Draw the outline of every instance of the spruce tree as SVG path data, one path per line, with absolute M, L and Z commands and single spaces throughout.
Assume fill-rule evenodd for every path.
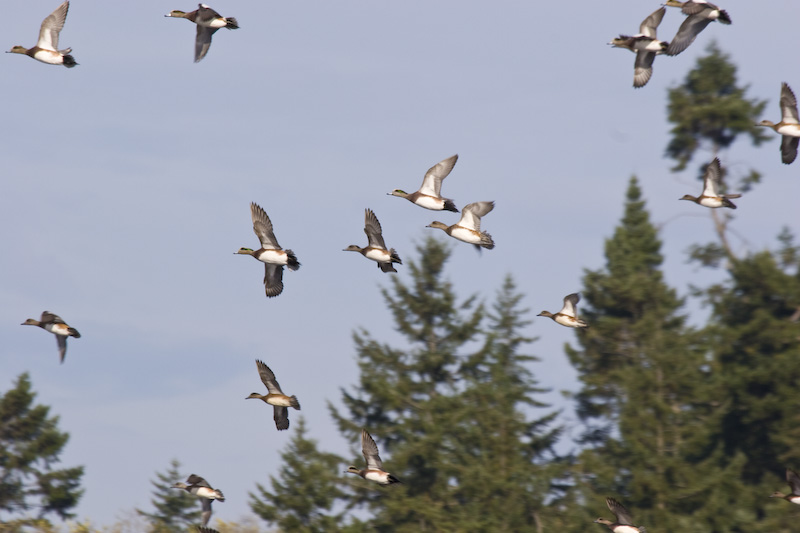
M 11 532 L 16 525 L 31 522 L 26 518 L 9 520 L 1 515 L 20 515 L 34 508 L 39 519 L 54 514 L 63 520 L 75 516 L 69 511 L 76 506 L 83 492 L 80 488 L 80 481 L 83 474 L 83 466 L 60 469 L 53 468 L 69 438 L 69 434 L 58 430 L 58 416 L 49 417 L 49 406 L 33 404 L 35 397 L 28 374 L 23 372 L 15 382 L 14 387 L 0 397 L 0 528 L 8 527 Z
M 764 251 L 741 258 L 728 268 L 729 280 L 706 291 L 713 308 L 711 323 L 707 329 L 711 340 L 714 370 L 721 385 L 719 392 L 725 408 L 725 415 L 715 437 L 729 457 L 745 456 L 741 480 L 746 488 L 739 493 L 740 506 L 751 510 L 753 522 L 736 531 L 795 531 L 800 512 L 786 502 L 765 499 L 771 492 L 785 489 L 785 468 L 800 469 L 800 449 L 796 446 L 800 433 L 800 417 L 796 408 L 797 388 L 800 382 L 800 272 L 797 247 L 791 245 L 791 237 L 785 230 L 782 236 L 784 246 L 776 252 Z
M 767 101 L 746 98 L 747 87 L 740 86 L 737 79 L 737 68 L 728 55 L 723 53 L 713 41 L 707 48 L 708 54 L 698 59 L 694 68 L 688 72 L 683 84 L 668 90 L 668 119 L 673 125 L 665 155 L 677 161 L 674 172 L 682 171 L 701 148 L 710 153 L 699 161 L 697 177 L 701 179 L 707 166 L 720 151 L 728 149 L 739 136 L 747 136 L 756 147 L 769 137 L 764 129 L 755 125 L 762 113 Z M 723 259 L 736 260 L 728 240 L 727 227 L 732 216 L 732 210 L 709 209 L 719 242 L 692 246 L 691 257 L 708 265 L 716 265 Z M 760 173 L 753 169 L 734 184 L 729 178 L 727 161 L 722 157 L 722 191 L 744 193 L 760 180 Z
M 602 514 L 605 496 L 614 496 L 635 512 L 637 523 L 666 531 L 695 531 L 693 524 L 700 524 L 698 531 L 728 531 L 730 513 L 723 512 L 730 503 L 730 484 L 735 485 L 740 462 L 724 466 L 720 450 L 709 445 L 709 428 L 719 424 L 720 415 L 703 346 L 680 312 L 683 302 L 663 280 L 661 244 L 647 213 L 636 178 L 632 178 L 627 191 L 624 217 L 605 247 L 606 264 L 603 269 L 585 272 L 582 316 L 591 326 L 577 337 L 580 349 L 568 348 L 568 356 L 578 371 L 582 386 L 576 397 L 578 416 L 588 426 L 581 441 L 588 447 L 580 454 L 575 476 L 587 506 Z M 708 529 L 717 518 L 720 529 Z
M 270 476 L 271 491 L 260 484 L 256 485 L 258 495 L 250 493 L 250 506 L 254 513 L 271 525 L 277 525 L 281 531 L 303 533 L 340 532 L 343 528 L 343 513 L 333 513 L 333 507 L 344 497 L 344 493 L 339 486 L 342 480 L 343 464 L 344 460 L 334 454 L 318 451 L 316 440 L 308 439 L 304 417 L 299 417 L 296 428 L 286 450 L 281 453 L 281 466 L 278 478 Z
M 409 284 L 400 277 L 392 279 L 392 289 L 382 291 L 397 328 L 405 341 L 400 348 L 381 343 L 362 330 L 354 335 L 361 376 L 354 390 L 343 390 L 343 408 L 330 408 L 344 435 L 352 441 L 358 456 L 354 464 L 362 465 L 358 435 L 362 426 L 372 434 L 379 447 L 385 468 L 404 483 L 383 488 L 355 476 L 348 480 L 354 505 L 365 505 L 374 513 L 365 526 L 370 531 L 415 532 L 475 532 L 541 530 L 548 518 L 545 502 L 551 494 L 551 473 L 546 466 L 559 431 L 553 421 L 556 413 L 548 412 L 530 421 L 526 416 L 546 407 L 534 398 L 541 391 L 527 366 L 534 359 L 520 351 L 531 340 L 521 333 L 528 323 L 512 280 L 507 280 L 488 316 L 474 294 L 461 301 L 443 274 L 450 250 L 431 237 L 418 247 L 419 259 L 408 263 Z
M 176 459 L 172 459 L 166 473 L 156 472 L 157 480 L 151 480 L 154 490 L 151 502 L 156 511 L 150 513 L 137 509 L 137 513 L 147 519 L 152 528 L 152 533 L 175 533 L 187 531 L 187 527 L 200 522 L 201 512 L 198 506 L 198 499 L 194 496 L 185 491 L 172 488 L 175 482 L 185 479 L 187 475 L 180 472 L 180 462 Z
M 521 351 L 535 340 L 524 335 L 522 331 L 532 323 L 526 316 L 530 309 L 520 307 L 523 295 L 519 293 L 512 278 L 508 275 L 488 313 L 484 347 L 463 364 L 461 370 L 466 388 L 460 396 L 463 418 L 456 429 L 460 446 L 454 450 L 459 483 L 455 496 L 463 503 L 462 512 L 470 525 L 469 531 L 551 531 L 553 510 L 548 504 L 556 493 L 552 479 L 563 476 L 564 468 L 553 448 L 563 429 L 554 422 L 558 413 L 551 410 L 532 420 L 528 418 L 528 413 L 541 412 L 549 407 L 535 397 L 549 391 L 539 386 L 529 367 L 540 359 Z

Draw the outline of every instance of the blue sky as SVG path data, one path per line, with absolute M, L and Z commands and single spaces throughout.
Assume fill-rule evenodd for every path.
M 19 55 L 3 54 L 3 173 L 0 284 L 0 390 L 7 390 L 20 372 L 29 371 L 40 403 L 47 403 L 71 437 L 61 464 L 87 466 L 78 517 L 108 525 L 134 507 L 149 509 L 150 480 L 174 458 L 224 491 L 228 501 L 215 507 L 215 517 L 233 521 L 249 514 L 247 493 L 278 470 L 280 453 L 293 432 L 276 432 L 269 407 L 243 399 L 262 388 L 253 360 L 262 359 L 273 369 L 285 391 L 299 396 L 311 435 L 327 450 L 353 456 L 358 448 L 338 435 L 325 407 L 358 379 L 351 332 L 363 326 L 377 338 L 402 345 L 378 292 L 390 279 L 367 260 L 341 250 L 349 244 L 364 244 L 364 208 L 375 210 L 387 241 L 407 261 L 426 234 L 445 235 L 424 226 L 434 220 L 454 223 L 456 214 L 427 211 L 385 194 L 395 188 L 415 191 L 428 167 L 457 152 L 460 159 L 442 189 L 460 207 L 477 200 L 495 200 L 496 208 L 482 220 L 498 246 L 480 255 L 456 240 L 447 274 L 462 298 L 475 292 L 490 301 L 507 273 L 512 273 L 532 312 L 558 309 L 564 295 L 579 290 L 583 269 L 603 266 L 603 246 L 621 216 L 625 189 L 632 173 L 638 175 L 654 222 L 661 228 L 667 280 L 685 295 L 689 283 L 703 285 L 723 279 L 723 272 L 707 272 L 685 262 L 687 247 L 714 239 L 709 211 L 678 198 L 701 190 L 693 171 L 714 156 L 705 152 L 682 175 L 669 172 L 673 162 L 663 157 L 670 127 L 666 120 L 666 90 L 680 82 L 713 38 L 734 59 L 749 96 L 770 100 L 764 117 L 777 122 L 781 81 L 800 91 L 800 72 L 784 63 L 800 46 L 800 3 L 788 1 L 726 3 L 733 25 L 711 24 L 683 55 L 657 58 L 649 85 L 633 90 L 633 54 L 605 45 L 620 33 L 632 34 L 659 4 L 630 0 L 578 5 L 561 2 L 275 2 L 231 0 L 211 5 L 223 15 L 237 17 L 241 30 L 217 32 L 205 60 L 193 64 L 194 25 L 162 16 L 172 9 L 193 10 L 195 4 L 161 0 L 128 3 L 73 0 L 61 40 L 81 65 L 73 69 L 45 65 Z M 758 148 L 738 140 L 721 161 L 736 176 L 753 167 L 763 172 L 763 183 L 740 199 L 731 227 L 733 246 L 741 253 L 769 248 L 783 225 L 799 228 L 800 164 L 782 165 L 777 136 Z M 270 215 L 280 244 L 296 252 L 303 268 L 284 274 L 284 294 L 268 301 L 262 292 L 263 265 L 234 253 L 240 246 L 257 247 L 248 207 L 253 200 Z M 577 425 L 559 391 L 577 387 L 562 348 L 574 332 L 537 318 L 526 333 L 540 338 L 530 349 L 543 360 L 532 368 L 571 428 Z M 3 31 L 4 48 L 34 45 L 40 23 L 59 3 L 37 1 L 8 4 L 14 23 Z M 18 324 L 46 309 L 59 314 L 84 335 L 70 340 L 66 363 L 60 366 L 53 336 Z M 677 9 L 668 9 L 658 35 L 669 40 L 684 18 Z M 701 322 L 706 310 L 691 302 L 692 320 Z

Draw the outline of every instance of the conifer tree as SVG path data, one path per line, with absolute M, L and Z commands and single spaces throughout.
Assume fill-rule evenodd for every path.
M 549 390 L 539 387 L 530 367 L 538 358 L 520 351 L 535 340 L 521 333 L 532 322 L 525 318 L 530 309 L 521 308 L 522 294 L 518 292 L 513 279 L 507 276 L 488 315 L 484 348 L 464 363 L 461 370 L 466 386 L 461 396 L 463 418 L 456 429 L 460 446 L 456 451 L 455 459 L 459 470 L 457 496 L 463 503 L 462 512 L 471 525 L 470 531 L 547 531 L 553 526 L 551 518 L 552 510 L 547 504 L 555 494 L 553 479 L 562 475 L 564 468 L 553 450 L 562 429 L 554 423 L 558 412 L 550 411 L 531 421 L 525 414 L 550 407 L 535 398 Z
M 299 417 L 293 436 L 286 450 L 281 453 L 281 466 L 278 478 L 270 476 L 271 491 L 260 484 L 256 485 L 258 495 L 250 493 L 250 506 L 253 512 L 269 524 L 277 525 L 281 531 L 303 533 L 335 533 L 343 530 L 343 513 L 334 513 L 333 509 L 337 502 L 344 497 L 344 493 L 339 486 L 343 476 L 343 459 L 334 454 L 318 451 L 316 440 L 308 439 L 304 417 Z
M 662 259 L 657 231 L 651 223 L 636 178 L 630 180 L 623 219 L 605 245 L 606 265 L 602 270 L 585 272 L 582 316 L 591 326 L 577 337 L 580 348 L 567 351 L 583 385 L 577 396 L 577 413 L 587 426 L 582 443 L 590 446 L 581 453 L 576 470 L 578 484 L 589 507 L 603 511 L 605 496 L 613 496 L 634 510 L 639 525 L 652 524 L 665 531 L 692 530 L 694 520 L 706 531 L 729 531 L 724 510 L 732 495 L 727 485 L 734 484 L 741 463 L 723 464 L 721 451 L 709 445 L 709 428 L 719 424 L 720 411 L 715 408 L 712 379 L 702 346 L 680 312 L 683 303 L 674 290 L 665 284 L 661 270 Z M 722 529 L 708 529 L 714 519 Z
M 75 516 L 69 511 L 76 506 L 83 492 L 79 487 L 84 467 L 75 467 L 60 469 L 53 468 L 69 438 L 69 434 L 57 430 L 58 416 L 49 417 L 49 406 L 33 404 L 35 397 L 28 374 L 23 372 L 16 380 L 13 388 L 0 396 L 0 529 L 8 527 L 11 532 L 15 526 L 29 522 L 27 518 L 6 521 L 2 515 L 21 515 L 34 508 L 39 519 L 54 513 L 63 520 Z
M 417 532 L 481 532 L 541 529 L 546 517 L 543 508 L 551 489 L 551 475 L 544 466 L 558 432 L 552 411 L 530 422 L 526 411 L 545 407 L 533 397 L 541 391 L 526 367 L 531 357 L 518 351 L 530 340 L 520 332 L 527 324 L 512 281 L 506 280 L 484 330 L 484 308 L 473 295 L 460 302 L 443 273 L 450 250 L 431 237 L 418 247 L 419 259 L 408 263 L 409 285 L 400 277 L 392 279 L 392 289 L 382 291 L 397 329 L 407 342 L 400 349 L 381 343 L 362 330 L 354 335 L 361 373 L 358 385 L 351 391 L 342 390 L 344 408 L 331 409 L 343 434 L 352 440 L 361 465 L 358 434 L 363 426 L 370 432 L 378 444 L 385 467 L 404 483 L 383 488 L 355 476 L 349 480 L 354 504 L 364 504 L 375 513 L 366 525 L 368 531 Z
M 745 487 L 738 495 L 740 505 L 753 513 L 753 523 L 740 531 L 793 531 L 800 515 L 792 506 L 775 505 L 786 502 L 765 499 L 773 491 L 785 488 L 785 468 L 800 469 L 800 449 L 796 446 L 800 433 L 800 417 L 796 408 L 798 385 L 800 381 L 800 257 L 790 234 L 785 229 L 782 235 L 783 247 L 776 252 L 764 251 L 741 258 L 728 268 L 729 280 L 707 290 L 713 309 L 711 323 L 707 329 L 713 349 L 713 368 L 721 385 L 718 392 L 724 401 L 725 415 L 715 437 L 728 457 L 745 456 L 741 480 Z
M 151 533 L 175 533 L 187 531 L 187 527 L 200 522 L 201 514 L 197 498 L 185 491 L 172 488 L 175 482 L 185 479 L 186 475 L 180 472 L 180 462 L 176 459 L 172 459 L 166 473 L 156 472 L 157 480 L 150 482 L 154 487 L 153 496 L 151 502 L 156 512 L 150 513 L 136 509 L 137 514 L 146 518 L 152 527 Z
M 698 162 L 698 178 L 702 178 L 708 163 L 723 150 L 728 149 L 739 136 L 748 136 L 753 144 L 757 146 L 769 137 L 765 129 L 755 126 L 766 105 L 767 101 L 746 98 L 747 87 L 740 86 L 737 79 L 737 68 L 728 55 L 723 53 L 713 41 L 707 48 L 708 54 L 698 59 L 695 67 L 689 71 L 683 84 L 668 90 L 668 120 L 674 125 L 671 131 L 672 136 L 666 150 L 666 155 L 678 162 L 673 171 L 683 171 L 701 147 L 708 151 L 708 155 Z M 710 209 L 710 213 L 719 242 L 692 246 L 691 257 L 708 265 L 718 264 L 722 259 L 736 260 L 735 255 L 728 241 L 727 228 L 732 216 L 731 210 Z M 734 184 L 727 174 L 727 161 L 722 158 L 722 184 L 729 192 L 744 193 L 760 180 L 760 173 L 753 169 Z

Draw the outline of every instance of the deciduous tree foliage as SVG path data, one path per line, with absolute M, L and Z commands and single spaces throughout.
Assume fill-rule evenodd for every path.
M 60 432 L 57 427 L 58 416 L 49 417 L 49 406 L 33 404 L 35 397 L 28 374 L 24 373 L 15 380 L 14 387 L 0 397 L 0 528 L 7 527 L 12 531 L 13 524 L 21 524 L 28 521 L 22 517 L 32 514 L 40 519 L 53 513 L 63 520 L 75 516 L 69 511 L 76 506 L 83 492 L 79 487 L 84 467 L 55 469 L 54 466 L 69 438 L 69 434 Z M 7 520 L 15 515 L 19 518 Z

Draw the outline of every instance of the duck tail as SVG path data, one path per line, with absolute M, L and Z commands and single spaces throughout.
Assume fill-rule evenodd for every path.
M 299 410 L 301 409 L 299 402 L 296 396 L 292 395 L 290 398 L 290 404 L 294 409 Z
M 442 209 L 449 211 L 458 213 L 459 211 L 456 207 L 452 199 L 445 199 L 444 202 L 444 208 Z
M 480 246 L 487 249 L 492 249 L 496 246 L 490 234 L 486 232 L 483 232 L 482 235 L 481 242 Z
M 233 17 L 227 17 L 225 18 L 226 22 L 226 28 L 230 30 L 239 29 L 238 21 Z
M 80 333 L 76 329 L 72 327 L 68 327 L 68 333 L 69 335 L 74 337 L 75 338 L 79 338 L 81 337 Z
M 730 25 L 732 22 L 729 15 L 728 14 L 725 10 L 720 10 L 720 14 L 717 20 L 722 23 L 728 25 Z
M 72 68 L 78 64 L 73 57 L 74 56 L 68 55 L 64 55 L 63 58 L 63 65 L 68 68 Z
M 221 490 L 217 489 L 215 489 L 215 499 L 220 502 L 224 502 L 225 500 L 224 494 L 223 494 Z
M 398 478 L 391 474 L 388 474 L 387 478 L 390 484 L 398 483 L 402 483 Z
M 295 271 L 299 269 L 301 265 L 297 259 L 293 251 L 288 249 L 284 251 L 287 253 L 288 259 L 287 265 L 290 270 Z
M 395 250 L 393 248 L 389 250 L 391 258 L 391 262 L 394 263 L 402 264 L 402 260 L 401 259 Z

